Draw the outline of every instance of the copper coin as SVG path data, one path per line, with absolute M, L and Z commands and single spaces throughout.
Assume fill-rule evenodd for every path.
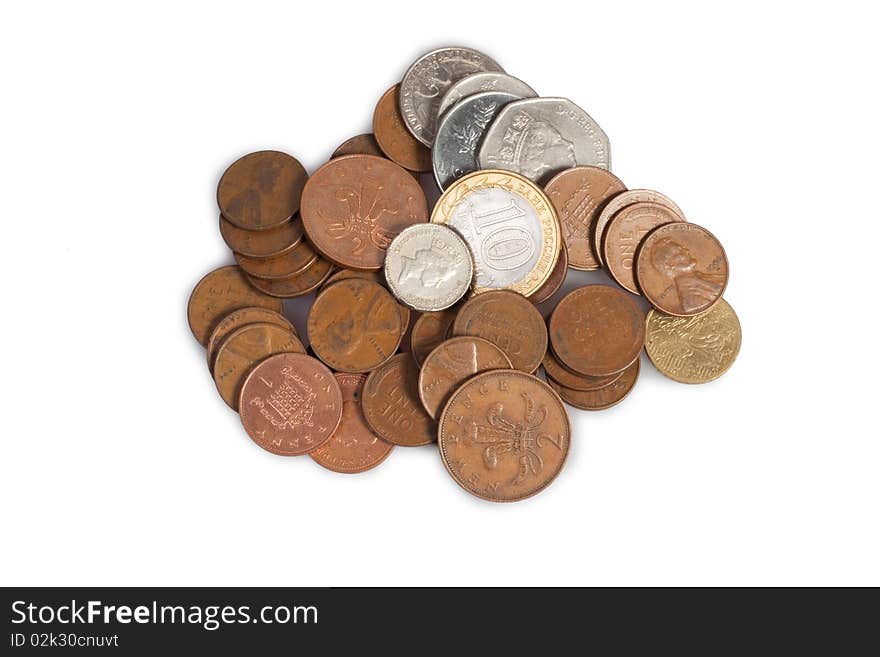
M 346 279 L 326 288 L 317 298 L 309 311 L 307 328 L 310 345 L 320 359 L 335 370 L 347 372 L 367 372 L 390 358 L 397 350 L 405 329 L 398 304 L 384 287 L 375 282 L 358 279 Z
M 564 402 L 578 409 L 594 411 L 606 409 L 620 402 L 627 396 L 634 386 L 638 377 L 641 362 L 637 358 L 631 365 L 624 370 L 620 377 L 609 385 L 593 391 L 579 391 L 565 387 L 550 379 L 549 384 L 560 396 Z
M 555 355 L 563 365 L 576 372 L 588 376 L 606 376 L 623 370 L 637 358 L 644 344 L 644 315 L 633 299 L 624 292 L 610 286 L 598 285 L 588 285 L 572 291 L 561 300 L 551 315 L 549 322 L 550 341 Z
M 449 339 L 434 349 L 425 360 L 421 368 L 418 381 L 420 399 L 425 409 L 431 417 L 436 419 L 452 393 L 456 389 L 465 381 L 477 373 L 493 369 L 511 369 L 511 362 L 501 349 L 487 340 L 471 336 L 461 336 Z
M 318 448 L 328 440 L 337 429 L 343 414 L 343 395 L 333 374 L 319 361 L 305 354 L 283 353 L 265 359 L 251 371 L 242 385 L 240 397 L 240 413 L 243 426 L 250 437 L 262 448 L 282 456 L 298 456 Z
M 234 256 L 239 265 L 248 275 L 269 280 L 285 279 L 301 272 L 315 261 L 318 255 L 306 240 L 301 240 L 294 249 L 280 255 L 267 258 L 252 258 L 235 253 Z
M 627 190 L 622 181 L 605 169 L 591 166 L 578 166 L 561 172 L 552 178 L 545 187 L 545 192 L 556 209 L 562 230 L 563 240 L 568 248 L 569 266 L 579 270 L 597 270 L 601 264 L 595 255 L 592 241 L 593 229 L 602 208 L 609 199 Z
M 332 263 L 318 256 L 313 262 L 300 272 L 288 278 L 271 280 L 254 277 L 248 277 L 250 283 L 264 293 L 273 297 L 290 298 L 302 296 L 315 290 L 334 272 Z
M 208 340 L 207 348 L 207 358 L 209 371 L 213 372 L 217 349 L 226 337 L 242 326 L 255 323 L 267 323 L 291 330 L 296 335 L 296 329 L 284 316 L 277 312 L 268 309 L 257 307 L 249 307 L 235 310 L 223 317 L 212 332 Z
M 561 364 L 549 349 L 542 362 L 545 373 L 549 379 L 562 386 L 579 391 L 588 391 L 597 390 L 611 384 L 622 376 L 622 372 L 603 377 L 587 377 L 570 371 Z
M 563 244 L 557 261 L 555 266 L 546 282 L 536 291 L 527 298 L 534 304 L 539 304 L 548 300 L 560 289 L 564 282 L 568 271 L 568 261 L 567 247 Z
M 327 258 L 345 267 L 357 269 L 379 269 L 383 266 L 387 246 L 404 227 L 428 220 L 427 202 L 421 187 L 406 170 L 388 160 L 366 155 L 350 155 L 334 159 L 323 165 L 309 180 L 303 193 L 301 216 L 306 233 L 314 247 Z
M 375 467 L 385 460 L 392 450 L 394 445 L 386 442 L 373 433 L 367 424 L 363 414 L 361 399 L 363 385 L 367 377 L 363 374 L 337 373 L 334 376 L 341 390 L 343 403 L 342 418 L 335 432 L 324 444 L 308 453 L 320 465 L 336 472 L 350 474 L 362 472 Z
M 493 290 L 474 296 L 461 307 L 453 325 L 453 336 L 467 335 L 481 337 L 497 345 L 507 355 L 515 369 L 530 373 L 535 371 L 540 365 L 546 351 L 548 342 L 547 328 L 544 320 L 540 313 L 531 302 L 520 294 L 509 290 Z
M 358 135 L 347 140 L 340 145 L 331 155 L 331 159 L 347 155 L 361 154 L 381 157 L 385 157 L 376 140 L 372 133 L 367 133 Z
M 431 351 L 447 338 L 457 313 L 457 309 L 449 309 L 443 311 L 423 313 L 414 323 L 411 336 L 411 353 L 416 362 L 420 366 Z
M 647 234 L 656 227 L 670 223 L 684 221 L 682 217 L 663 205 L 650 202 L 639 202 L 625 207 L 617 213 L 607 225 L 603 241 L 603 261 L 612 278 L 625 289 L 635 294 L 640 294 L 635 277 L 634 267 L 637 248 Z
M 356 278 L 373 281 L 385 287 L 386 283 L 383 271 L 370 271 L 346 269 L 342 269 L 331 275 L 321 287 L 321 292 L 331 285 L 342 280 Z M 398 302 L 398 306 L 401 313 L 404 335 L 409 327 L 412 311 L 408 306 Z
M 285 153 L 270 150 L 251 153 L 240 158 L 227 168 L 220 180 L 217 193 L 218 204 L 224 217 L 233 224 L 243 229 L 260 230 L 279 226 L 290 220 L 299 209 L 301 198 L 308 176 L 302 165 L 295 158 Z
M 266 323 L 254 323 L 243 326 L 232 332 L 218 347 L 214 363 L 213 376 L 219 393 L 226 403 L 234 410 L 238 410 L 238 399 L 242 383 L 252 367 L 270 355 L 286 352 L 304 353 L 305 349 L 295 333 L 288 328 Z
M 362 401 L 364 415 L 369 426 L 381 438 L 396 445 L 409 446 L 424 445 L 436 440 L 436 431 L 434 423 L 421 404 L 418 393 L 419 370 L 410 354 L 402 353 L 394 356 L 379 366 L 370 373 L 364 385 Z
M 404 125 L 399 108 L 399 93 L 400 87 L 398 83 L 386 91 L 377 103 L 373 116 L 373 131 L 378 144 L 387 157 L 408 170 L 420 172 L 430 172 L 432 168 L 432 158 L 430 149 L 415 138 Z
M 439 421 L 438 440 L 443 463 L 455 481 L 467 491 L 483 499 L 500 502 L 517 501 L 538 493 L 549 485 L 561 471 L 569 451 L 571 431 L 568 415 L 559 397 L 546 383 L 531 375 L 515 370 L 494 370 L 474 376 L 456 390 L 445 407 Z
M 226 244 L 232 251 L 245 256 L 257 258 L 266 258 L 286 253 L 295 247 L 300 241 L 304 233 L 301 222 L 296 217 L 275 228 L 264 230 L 248 230 L 239 228 L 224 218 L 221 213 L 220 218 L 220 232 Z
M 675 223 L 662 226 L 649 233 L 642 243 L 637 257 L 636 272 L 639 285 L 647 299 L 658 309 L 670 315 L 683 316 L 692 316 L 708 310 L 723 294 L 728 281 L 729 269 L 727 258 L 722 246 L 712 233 L 698 225 L 687 223 Z
M 282 302 L 269 296 L 252 286 L 238 265 L 220 267 L 202 278 L 193 290 L 189 299 L 187 311 L 189 325 L 194 336 L 205 347 L 211 333 L 222 318 L 234 310 L 246 307 L 263 307 L 280 313 L 282 309 Z

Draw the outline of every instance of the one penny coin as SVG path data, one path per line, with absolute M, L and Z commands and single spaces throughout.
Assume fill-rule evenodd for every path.
M 533 304 L 539 304 L 548 300 L 560 289 L 564 282 L 568 271 L 568 259 L 567 248 L 563 243 L 557 262 L 548 279 L 538 290 L 528 297 Z
M 550 342 L 555 355 L 563 365 L 576 372 L 588 376 L 607 376 L 623 370 L 637 358 L 644 344 L 644 315 L 633 299 L 621 290 L 605 285 L 588 285 L 572 291 L 561 300 L 551 315 L 549 322 Z
M 247 154 L 236 161 L 223 173 L 218 186 L 217 199 L 221 212 L 228 221 L 243 229 L 260 230 L 279 226 L 290 220 L 298 210 L 308 175 L 299 161 L 285 153 L 269 150 Z
M 625 369 L 619 378 L 609 385 L 593 391 L 580 391 L 567 388 L 552 380 L 548 381 L 550 385 L 560 396 L 564 402 L 578 409 L 592 411 L 606 409 L 617 404 L 627 396 L 634 386 L 639 374 L 640 362 L 637 358 L 632 364 Z
M 646 298 L 658 309 L 670 315 L 691 316 L 706 311 L 722 297 L 728 281 L 729 268 L 725 251 L 714 235 L 702 227 L 688 223 L 672 223 L 660 227 L 651 232 L 643 241 L 637 257 L 636 272 L 638 283 Z
M 604 265 L 602 245 L 605 229 L 615 214 L 628 205 L 639 202 L 651 202 L 666 206 L 680 216 L 684 220 L 684 214 L 676 204 L 668 197 L 657 191 L 644 189 L 633 189 L 618 194 L 607 201 L 596 220 L 592 235 L 594 255 L 598 258 L 599 262 Z
M 322 363 L 305 354 L 283 353 L 265 359 L 251 371 L 241 388 L 240 401 L 241 419 L 246 432 L 261 447 L 280 456 L 298 456 L 318 448 L 328 440 L 337 429 L 343 414 L 343 396 L 335 377 Z
M 263 279 L 255 277 L 248 277 L 249 283 L 262 292 L 273 297 L 286 298 L 298 297 L 315 291 L 333 273 L 333 263 L 318 257 L 300 272 L 288 278 L 280 279 Z
M 208 340 L 206 348 L 209 371 L 213 372 L 214 362 L 219 345 L 234 331 L 246 325 L 256 323 L 267 323 L 291 330 L 296 334 L 296 329 L 283 315 L 272 310 L 258 307 L 249 307 L 235 310 L 223 317 L 212 332 Z
M 469 378 L 477 373 L 493 369 L 508 369 L 512 367 L 509 359 L 500 348 L 487 340 L 471 336 L 461 336 L 449 339 L 434 349 L 425 360 L 421 368 L 418 382 L 420 399 L 425 409 L 432 418 L 437 418 L 452 392 Z
M 431 150 L 414 137 L 406 127 L 400 114 L 399 105 L 399 92 L 400 86 L 398 83 L 386 91 L 377 103 L 373 116 L 373 130 L 376 141 L 386 156 L 390 159 L 406 169 L 419 172 L 428 172 L 432 170 Z
M 447 338 L 457 313 L 457 309 L 449 309 L 444 311 L 423 313 L 414 323 L 411 335 L 411 352 L 419 368 L 429 353 Z
M 427 201 L 421 187 L 407 171 L 388 160 L 368 155 L 350 155 L 331 160 L 315 172 L 306 185 L 303 194 L 301 217 L 306 233 L 314 247 L 328 259 L 346 267 L 358 269 L 379 269 L 383 265 L 387 246 L 404 227 L 428 220 Z
M 247 230 L 239 228 L 224 218 L 221 213 L 220 218 L 220 232 L 227 246 L 237 254 L 254 258 L 267 258 L 283 254 L 294 248 L 300 241 L 304 233 L 301 222 L 296 218 L 286 222 L 275 228 L 264 230 Z
M 234 256 L 240 267 L 250 276 L 271 280 L 286 279 L 301 272 L 315 261 L 318 255 L 306 240 L 301 240 L 294 249 L 280 255 L 267 258 L 252 258 L 235 253 Z
M 357 154 L 370 155 L 381 157 L 385 157 L 376 140 L 372 133 L 364 133 L 351 138 L 342 143 L 331 155 L 331 159 L 348 155 L 353 155 Z
M 370 373 L 364 385 L 362 402 L 364 415 L 369 426 L 381 438 L 396 445 L 413 446 L 428 444 L 436 439 L 435 424 L 421 404 L 418 393 L 419 370 L 410 354 L 402 353 L 394 356 L 379 366 Z
M 541 363 L 548 378 L 564 387 L 579 391 L 588 391 L 597 390 L 611 384 L 621 376 L 622 372 L 603 377 L 589 377 L 577 374 L 564 367 L 555 357 L 549 349 Z
M 561 470 L 568 454 L 571 438 L 571 430 L 568 415 L 559 397 L 547 384 L 533 376 L 516 370 L 495 370 L 476 375 L 458 388 L 452 395 L 439 420 L 439 446 L 443 462 L 452 477 L 462 488 L 483 499 L 500 502 L 521 500 L 542 491 L 554 480 Z

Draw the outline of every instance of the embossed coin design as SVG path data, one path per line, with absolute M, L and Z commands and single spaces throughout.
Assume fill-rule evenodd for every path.
M 376 141 L 385 155 L 394 162 L 408 170 L 419 172 L 427 172 L 431 170 L 431 150 L 413 136 L 405 125 L 400 114 L 399 103 L 399 83 L 384 93 L 377 104 L 373 116 L 373 130 Z
M 622 372 L 603 377 L 589 377 L 577 374 L 564 367 L 548 349 L 542 362 L 545 373 L 549 379 L 561 386 L 579 391 L 590 391 L 597 390 L 611 384 L 621 376 Z
M 410 339 L 412 355 L 419 367 L 430 352 L 447 338 L 457 313 L 456 308 L 443 311 L 423 313 L 414 323 Z
M 351 138 L 342 143 L 331 155 L 331 160 L 342 156 L 359 154 L 386 157 L 376 141 L 375 136 L 371 133 L 364 133 Z
M 236 260 L 240 267 L 250 276 L 271 280 L 286 279 L 301 272 L 317 260 L 317 254 L 307 241 L 301 240 L 295 248 L 283 254 L 266 258 L 252 258 L 238 254 L 234 254 Z
M 568 415 L 558 395 L 544 382 L 533 376 L 514 370 L 494 370 L 474 376 L 456 390 L 445 407 L 439 421 L 438 440 L 443 463 L 455 481 L 468 492 L 489 501 L 508 502 L 524 499 L 545 489 L 561 471 L 569 451 L 571 431 Z
M 212 332 L 206 346 L 206 354 L 209 370 L 212 374 L 217 350 L 225 338 L 240 327 L 255 323 L 269 323 L 289 330 L 296 334 L 296 329 L 284 316 L 277 312 L 265 308 L 255 307 L 249 307 L 235 310 L 223 317 Z
M 708 310 L 723 294 L 728 281 L 729 267 L 725 251 L 714 235 L 704 228 L 691 223 L 671 223 L 657 228 L 644 238 L 636 262 L 636 273 L 639 286 L 647 299 L 658 309 L 670 315 L 683 316 L 692 316 Z
M 280 456 L 299 456 L 318 448 L 328 440 L 337 429 L 343 414 L 343 397 L 339 385 L 331 372 L 321 363 L 312 357 L 302 354 L 284 353 L 267 358 L 254 368 L 242 385 L 240 400 L 241 421 L 248 435 L 262 448 Z
M 410 354 L 402 353 L 394 356 L 379 366 L 370 373 L 364 385 L 362 403 L 364 415 L 370 428 L 383 439 L 396 445 L 409 446 L 424 445 L 436 440 L 436 431 L 434 423 L 421 404 L 418 393 L 419 370 Z
M 494 91 L 512 94 L 520 98 L 532 98 L 538 95 L 529 85 L 515 77 L 500 72 L 482 72 L 467 76 L 450 85 L 443 97 L 438 108 L 438 118 L 442 119 L 445 112 L 463 98 L 482 92 Z
M 248 230 L 239 228 L 224 218 L 221 213 L 220 218 L 220 232 L 225 242 L 234 253 L 254 258 L 266 258 L 280 255 L 293 249 L 300 241 L 304 233 L 301 222 L 296 217 L 275 228 L 264 230 Z
M 564 387 L 551 379 L 548 384 L 558 393 L 564 402 L 578 409 L 592 411 L 603 410 L 615 405 L 624 399 L 631 391 L 637 380 L 641 362 L 637 359 L 624 370 L 618 378 L 608 385 L 592 391 L 580 391 Z
M 560 289 L 564 282 L 568 271 L 568 258 L 567 249 L 563 242 L 557 262 L 549 277 L 541 287 L 528 297 L 533 304 L 539 304 L 548 300 Z
M 249 282 L 257 289 L 272 297 L 287 298 L 292 298 L 305 295 L 317 289 L 331 274 L 333 270 L 332 263 L 318 256 L 313 262 L 300 272 L 288 278 L 271 280 L 254 277 L 248 277 Z

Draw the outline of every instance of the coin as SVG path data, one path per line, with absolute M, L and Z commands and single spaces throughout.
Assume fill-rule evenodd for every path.
M 457 309 L 449 309 L 444 311 L 423 313 L 414 323 L 411 335 L 411 353 L 419 368 L 430 352 L 437 346 L 446 339 L 457 313 Z
M 422 406 L 418 393 L 418 382 L 419 370 L 410 354 L 402 353 L 394 356 L 377 367 L 369 374 L 363 388 L 362 405 L 365 418 L 371 429 L 383 439 L 396 445 L 409 446 L 425 445 L 437 439 L 434 422 Z
M 566 98 L 529 98 L 508 104 L 498 114 L 486 133 L 479 151 L 479 161 L 481 168 L 513 171 L 543 185 L 560 171 L 580 165 L 587 165 L 610 169 L 610 145 L 606 134 L 586 112 Z
M 445 112 L 463 98 L 477 93 L 492 91 L 509 93 L 521 98 L 530 98 L 538 95 L 529 85 L 515 77 L 500 72 L 482 72 L 466 76 L 451 85 L 443 95 L 438 108 L 438 119 L 442 119 Z
M 384 272 L 380 270 L 365 271 L 361 270 L 346 269 L 342 269 L 332 274 L 322 285 L 322 290 L 332 284 L 341 280 L 353 278 L 357 278 L 374 281 L 385 286 L 385 279 Z
M 542 362 L 545 373 L 549 379 L 563 387 L 578 391 L 590 391 L 597 390 L 611 384 L 621 376 L 622 372 L 602 377 L 589 377 L 577 374 L 564 367 L 548 349 Z
M 568 249 L 569 266 L 575 269 L 588 271 L 598 269 L 600 264 L 593 250 L 592 238 L 594 225 L 604 204 L 611 198 L 620 193 L 626 191 L 625 185 L 615 176 L 605 169 L 591 166 L 579 166 L 559 172 L 545 186 L 545 192 L 555 207 L 561 226 L 563 239 Z
M 644 315 L 631 297 L 616 288 L 602 285 L 588 285 L 572 291 L 561 300 L 552 313 L 549 322 L 550 342 L 555 355 L 563 365 L 577 373 L 588 376 L 606 376 L 623 370 L 637 358 L 644 344 Z
M 301 240 L 294 249 L 280 255 L 266 258 L 252 258 L 235 253 L 234 256 L 239 265 L 248 275 L 269 280 L 286 279 L 301 272 L 315 261 L 318 255 L 306 240 Z
M 474 292 L 478 294 L 493 289 L 510 289 L 527 296 L 533 293 L 544 284 L 552 272 L 559 255 L 561 238 L 555 211 L 542 190 L 530 181 L 518 175 L 502 171 L 478 171 L 461 178 L 448 188 L 438 201 L 431 216 L 431 222 L 448 225 L 459 233 L 470 247 L 474 260 L 475 277 Z
M 255 307 L 250 307 L 234 310 L 222 318 L 211 333 L 206 346 L 206 353 L 209 371 L 213 373 L 217 349 L 226 337 L 239 328 L 245 325 L 255 323 L 267 323 L 291 330 L 296 335 L 296 329 L 284 316 L 277 312 L 265 308 Z
M 729 272 L 728 262 L 723 248 L 714 235 L 704 228 L 691 223 L 672 223 L 658 227 L 646 236 L 641 245 L 636 262 L 636 273 L 639 286 L 647 299 L 658 309 L 670 315 L 691 316 L 707 310 L 722 296 L 727 284 Z
M 238 266 L 233 265 L 219 268 L 205 275 L 194 288 L 189 300 L 187 311 L 189 325 L 194 337 L 205 347 L 210 334 L 221 319 L 235 309 L 256 306 L 282 312 L 282 301 L 271 298 L 253 287 Z
M 349 474 L 358 473 L 374 468 L 386 459 L 394 447 L 375 435 L 366 423 L 361 406 L 362 389 L 366 376 L 362 374 L 338 373 L 333 374 L 342 392 L 342 417 L 337 429 L 325 443 L 308 453 L 319 465 L 336 472 Z
M 617 379 L 607 386 L 591 391 L 580 391 L 567 388 L 550 379 L 549 384 L 560 396 L 564 402 L 578 409 L 592 411 L 606 409 L 620 402 L 627 396 L 634 386 L 639 374 L 640 363 L 637 358 L 631 365 L 627 367 Z
M 646 352 L 657 369 L 666 376 L 676 381 L 694 384 L 708 382 L 718 378 L 731 367 L 739 352 L 742 338 L 739 320 L 730 306 L 722 297 L 708 310 L 692 317 L 677 317 L 652 309 L 646 318 Z
M 240 158 L 227 168 L 218 185 L 217 198 L 220 209 L 225 218 L 239 228 L 257 230 L 279 226 L 290 220 L 299 208 L 304 186 L 308 177 L 306 171 L 296 159 L 285 153 L 269 150 L 251 153 Z
M 220 232 L 227 246 L 235 252 L 241 255 L 256 258 L 266 258 L 280 255 L 293 249 L 300 241 L 304 233 L 301 222 L 295 217 L 275 228 L 263 230 L 248 230 L 239 228 L 224 218 L 221 213 L 220 218 Z
M 568 270 L 568 258 L 567 249 L 562 242 L 560 253 L 556 264 L 549 277 L 541 287 L 528 297 L 533 304 L 539 304 L 551 298 L 561 287 L 565 280 Z
M 619 211 L 608 224 L 603 239 L 603 259 L 606 268 L 614 280 L 625 289 L 635 294 L 640 294 L 635 277 L 634 267 L 637 248 L 648 233 L 655 228 L 664 224 L 684 221 L 679 215 L 662 205 L 649 202 L 642 202 L 629 205 Z
M 434 176 L 440 190 L 446 189 L 454 181 L 481 168 L 477 160 L 477 150 L 490 123 L 506 104 L 522 98 L 509 93 L 491 91 L 480 93 L 463 98 L 449 109 L 439 121 L 431 152 Z
M 234 410 L 239 410 L 238 401 L 242 383 L 252 367 L 270 355 L 286 352 L 304 353 L 305 349 L 294 332 L 288 328 L 266 323 L 253 323 L 241 327 L 230 334 L 218 347 L 214 364 L 213 375 L 218 391 L 225 402 Z
M 248 277 L 249 282 L 255 287 L 266 294 L 273 297 L 288 298 L 299 297 L 314 291 L 334 272 L 332 263 L 320 257 L 318 257 L 300 272 L 295 274 L 288 278 L 271 280 L 254 277 Z
M 386 248 L 393 238 L 404 228 L 415 223 L 428 221 L 427 201 L 421 187 L 407 171 L 388 160 L 368 155 L 348 155 L 331 160 L 318 169 L 307 183 L 303 194 L 301 216 L 307 236 L 314 247 L 328 259 L 345 267 L 357 269 L 380 269 L 384 261 Z
M 438 442 L 443 463 L 454 480 L 467 491 L 486 500 L 504 502 L 521 500 L 542 491 L 556 478 L 565 463 L 571 440 L 571 430 L 568 415 L 558 395 L 544 382 L 531 375 L 514 370 L 494 370 L 474 376 L 457 389 L 446 404 L 439 421 Z
M 373 116 L 373 130 L 376 140 L 385 156 L 409 171 L 426 172 L 431 170 L 431 151 L 411 134 L 405 125 L 400 114 L 399 103 L 399 93 L 400 85 L 396 84 L 385 92 L 377 103 Z
M 372 132 L 358 135 L 347 140 L 340 145 L 331 155 L 331 159 L 347 155 L 359 154 L 370 155 L 381 157 L 386 157 L 380 148 Z
M 412 64 L 403 77 L 400 88 L 400 109 L 405 125 L 414 136 L 425 145 L 431 147 L 436 132 L 439 105 L 444 94 L 451 84 L 471 74 L 484 71 L 504 72 L 502 68 L 493 60 L 483 53 L 469 48 L 453 47 L 444 47 L 424 54 Z
M 441 224 L 416 224 L 405 229 L 397 235 L 388 247 L 384 267 L 385 278 L 391 291 L 398 300 L 419 311 L 439 311 L 452 306 L 468 292 L 473 278 L 473 262 L 467 243 L 453 230 Z
M 534 372 L 540 365 L 547 348 L 548 340 L 547 328 L 544 320 L 540 313 L 530 301 L 518 293 L 506 290 L 496 290 L 470 298 L 460 309 L 453 324 L 453 335 L 458 336 L 466 335 L 484 338 L 496 345 L 508 356 L 514 368 L 529 373 Z
M 346 279 L 326 288 L 316 299 L 309 312 L 307 327 L 310 345 L 320 359 L 335 370 L 347 372 L 366 372 L 380 365 L 396 352 L 405 329 L 398 305 L 386 289 L 377 283 L 360 279 Z
M 487 340 L 471 336 L 459 336 L 447 340 L 434 349 L 425 360 L 421 368 L 418 381 L 419 396 L 423 406 L 431 417 L 436 419 L 453 391 L 468 379 L 477 373 L 493 369 L 511 369 L 511 362 L 500 348 Z
M 243 383 L 240 396 L 240 417 L 245 430 L 257 445 L 275 454 L 283 456 L 298 456 L 318 448 L 328 440 L 337 429 L 343 414 L 343 395 L 333 374 L 319 361 L 305 354 L 285 353 L 269 357 L 256 366 Z

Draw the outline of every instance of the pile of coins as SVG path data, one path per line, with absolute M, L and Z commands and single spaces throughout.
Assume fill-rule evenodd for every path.
M 563 468 L 572 439 L 567 407 L 598 411 L 620 402 L 636 385 L 642 348 L 659 371 L 678 382 L 703 383 L 721 376 L 734 362 L 742 339 L 738 319 L 722 296 L 728 280 L 728 262 L 721 244 L 708 230 L 687 221 L 677 204 L 657 191 L 628 188 L 610 172 L 610 141 L 595 121 L 569 99 L 539 96 L 529 85 L 505 73 L 494 60 L 473 49 L 450 47 L 426 53 L 377 101 L 372 133 L 349 138 L 310 177 L 295 158 L 275 150 L 243 155 L 224 172 L 217 189 L 221 233 L 238 263 L 212 271 L 194 288 L 187 311 L 192 332 L 206 349 L 208 365 L 222 399 L 239 414 L 247 434 L 262 448 L 282 456 L 310 455 L 319 465 L 343 473 L 361 472 L 382 463 L 394 447 L 436 444 L 448 472 L 463 489 L 492 502 L 521 500 L 546 488 Z M 555 305 L 547 321 L 535 305 L 548 301 L 561 288 L 569 268 L 588 271 L 603 268 L 618 285 L 588 285 L 571 291 Z M 307 317 L 307 347 L 283 313 L 282 300 L 318 291 Z M 432 209 L 425 188 L 435 185 L 443 192 Z M 640 295 L 653 307 L 646 315 L 637 299 Z

